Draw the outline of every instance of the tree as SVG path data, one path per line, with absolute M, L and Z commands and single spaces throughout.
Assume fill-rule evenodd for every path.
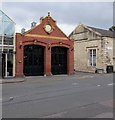
M 109 28 L 110 31 L 115 31 L 115 26 L 111 26 L 113 27 Z

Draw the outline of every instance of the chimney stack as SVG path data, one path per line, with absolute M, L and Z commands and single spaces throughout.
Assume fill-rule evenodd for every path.
M 40 23 L 42 23 L 43 17 L 40 18 Z
M 31 24 L 31 28 L 34 28 L 35 27 L 37 23 L 36 22 L 32 22 Z
M 48 16 L 50 16 L 50 12 L 48 12 Z
M 22 28 L 21 31 L 22 34 L 25 33 L 25 28 Z

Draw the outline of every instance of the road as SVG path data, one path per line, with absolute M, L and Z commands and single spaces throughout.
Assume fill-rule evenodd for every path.
M 3 118 L 112 118 L 113 116 L 113 85 L 114 87 L 113 80 L 113 74 L 97 74 L 81 73 L 77 73 L 74 75 L 64 75 L 58 76 L 38 77 L 32 76 L 34 77 L 26 77 L 26 82 L 20 83 L 3 84 L 2 87 L 3 98 L 2 103 L 2 110 Z

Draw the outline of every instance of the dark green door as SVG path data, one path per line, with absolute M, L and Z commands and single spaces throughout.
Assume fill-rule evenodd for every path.
M 108 65 L 106 71 L 107 69 L 107 73 L 112 73 L 113 71 L 113 66 L 112 65 Z
M 56 75 L 57 74 L 67 74 L 67 48 L 61 47 L 53 47 L 51 50 L 51 70 L 52 74 Z
M 28 46 L 24 46 L 24 74 L 27 76 L 35 76 L 44 75 L 44 47 L 37 45 L 26 45 Z

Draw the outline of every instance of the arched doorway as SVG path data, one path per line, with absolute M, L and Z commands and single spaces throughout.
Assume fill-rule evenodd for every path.
M 33 76 L 44 75 L 44 47 L 43 46 L 35 45 L 27 45 L 25 46 L 24 47 L 24 75 L 29 76 Z
M 67 48 L 63 47 L 52 47 L 51 52 L 51 71 L 53 75 L 60 74 L 67 74 Z

